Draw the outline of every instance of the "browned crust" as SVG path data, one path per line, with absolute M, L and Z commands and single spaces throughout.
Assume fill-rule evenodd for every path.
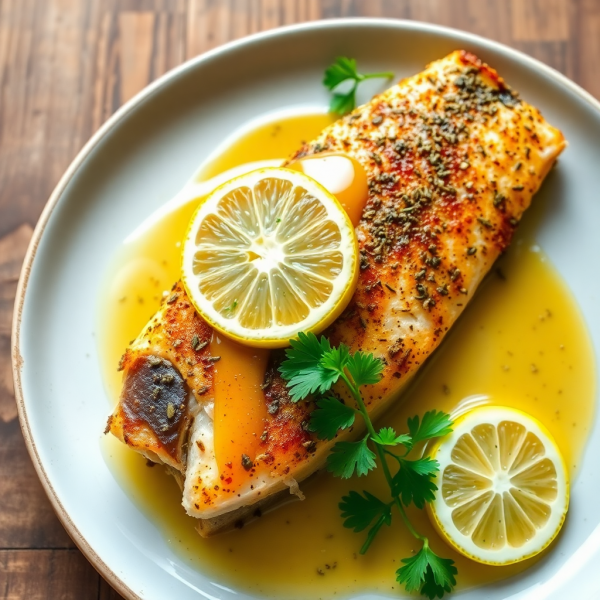
M 209 344 L 212 337 L 212 329 L 197 313 L 191 303 L 181 282 L 177 282 L 173 287 L 170 293 L 166 295 L 158 312 L 151 320 L 139 338 L 126 350 L 119 363 L 119 369 L 123 371 L 125 382 L 141 358 L 150 356 L 161 358 L 174 366 L 181 375 L 187 387 L 194 392 L 195 397 L 199 398 L 211 389 L 213 373 Z M 150 460 L 166 464 L 180 471 L 185 469 L 185 446 L 187 442 L 187 433 L 193 419 L 193 407 L 186 404 L 185 424 L 181 430 L 181 436 L 174 448 L 165 442 L 152 419 L 146 419 L 124 409 L 123 396 L 108 421 L 107 430 L 133 449 L 142 453 Z
M 143 339 L 140 344 L 140 338 L 127 349 L 120 362 L 119 369 L 126 372 L 138 354 L 153 353 L 162 356 L 178 368 L 190 389 L 198 396 L 202 396 L 212 385 L 212 364 L 210 360 L 209 344 L 212 337 L 212 329 L 197 313 L 186 293 L 182 283 L 177 281 L 169 294 L 164 297 L 161 308 L 146 327 L 142 335 Z

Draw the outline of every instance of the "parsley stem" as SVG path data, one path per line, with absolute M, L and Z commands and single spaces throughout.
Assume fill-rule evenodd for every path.
M 360 550 L 360 554 L 363 555 L 365 554 L 382 526 L 386 521 L 386 515 L 382 514 L 373 527 L 369 531 L 367 537 L 363 545 Z M 392 502 L 387 506 L 391 506 Z
M 414 528 L 410 522 L 403 506 L 399 497 L 395 495 L 394 500 L 396 505 L 409 532 L 417 539 L 423 542 L 424 546 L 428 542 L 428 538 L 418 533 Z
M 384 449 L 384 453 L 394 458 L 395 459 L 401 464 L 402 458 L 393 452 L 392 452 L 388 450 Z
M 375 437 L 376 433 L 373 425 L 367 412 L 365 404 L 359 391 L 354 382 L 349 379 L 343 370 L 341 373 L 341 377 L 346 384 L 352 395 L 356 403 L 363 418 L 368 431 L 371 437 Z M 386 477 L 391 485 L 391 474 L 389 473 L 389 469 L 386 469 L 387 465 L 385 465 L 383 470 L 388 472 L 387 473 L 389 477 Z
M 384 452 L 388 455 L 392 457 L 401 465 L 403 460 L 410 452 L 412 448 L 407 448 L 403 454 L 399 455 L 395 453 L 388 450 L 384 449 Z M 357 410 L 356 410 L 356 412 L 361 412 Z
M 369 433 L 372 438 L 376 436 L 376 432 L 368 413 L 360 392 L 354 382 L 350 380 L 342 369 L 341 378 L 346 384 L 352 395 L 359 409 Z M 414 528 L 410 522 L 400 499 L 396 494 L 393 499 L 409 532 L 417 539 L 422 541 L 424 545 L 427 541 L 427 538 L 418 533 Z M 391 491 L 393 488 L 393 481 L 385 455 L 385 451 L 380 445 L 375 443 L 375 449 L 379 457 L 385 477 Z M 370 539 L 367 540 L 370 545 Z
M 366 79 L 377 78 L 390 78 L 394 76 L 394 72 L 381 72 L 377 73 L 372 73 L 359 76 L 361 81 Z

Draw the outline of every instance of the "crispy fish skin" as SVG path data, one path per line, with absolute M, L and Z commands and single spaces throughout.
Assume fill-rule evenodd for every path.
M 124 383 L 119 403 L 108 421 L 106 429 L 133 449 L 143 454 L 150 460 L 165 464 L 180 472 L 185 472 L 187 432 L 198 410 L 198 405 L 212 388 L 212 365 L 209 345 L 212 335 L 212 328 L 199 316 L 189 299 L 182 284 L 178 282 L 163 300 L 161 307 L 126 351 L 118 365 L 124 374 Z M 181 379 L 181 387 L 185 392 L 185 399 L 173 389 L 179 385 L 177 378 Z M 178 424 L 176 439 L 172 440 L 173 426 Z M 212 392 L 205 397 L 212 398 Z M 144 372 L 148 373 L 149 377 L 144 377 Z
M 538 110 L 519 99 L 494 70 L 466 51 L 457 51 L 427 67 L 422 73 L 404 80 L 324 130 L 317 139 L 303 147 L 289 159 L 340 151 L 357 159 L 366 171 L 370 193 L 357 232 L 362 259 L 358 287 L 346 312 L 325 332 L 334 345 L 345 342 L 352 350 L 371 352 L 386 362 L 381 383 L 364 389 L 366 405 L 374 419 L 397 398 L 455 321 L 496 259 L 507 247 L 520 218 L 565 144 L 562 134 L 543 119 Z M 322 467 L 333 444 L 352 435 L 348 430 L 331 442 L 316 440 L 305 428 L 313 407 L 310 402 L 292 403 L 277 370 L 283 354 L 273 352 L 265 379 L 265 401 L 270 409 L 250 480 L 221 487 L 214 455 L 210 400 L 194 415 L 185 474 L 183 503 L 189 514 L 202 519 L 202 535 L 208 535 L 239 517 L 240 509 L 286 489 Z M 133 352 L 146 352 L 141 335 Z M 182 370 L 177 359 L 172 364 Z

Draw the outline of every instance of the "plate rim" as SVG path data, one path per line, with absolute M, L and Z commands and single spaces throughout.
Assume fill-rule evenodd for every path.
M 22 315 L 32 266 L 41 240 L 52 214 L 67 187 L 83 163 L 109 132 L 156 91 L 188 70 L 219 57 L 250 45 L 259 44 L 266 40 L 312 29 L 342 28 L 349 26 L 407 29 L 435 35 L 451 35 L 461 37 L 466 43 L 475 42 L 526 66 L 540 70 L 554 82 L 565 87 L 588 104 L 600 115 L 600 101 L 576 83 L 552 67 L 522 52 L 497 41 L 456 28 L 414 20 L 372 17 L 346 17 L 324 19 L 282 26 L 248 35 L 221 45 L 191 58 L 163 74 L 140 91 L 113 113 L 88 140 L 72 161 L 47 200 L 34 229 L 21 269 L 16 292 L 11 331 L 11 357 L 14 392 L 20 426 L 27 449 L 37 475 L 57 517 L 69 536 L 88 561 L 114 589 L 128 600 L 144 600 L 119 577 L 101 558 L 73 522 L 68 512 L 63 506 L 44 467 L 31 431 L 24 397 L 21 373 L 24 361 L 20 349 Z

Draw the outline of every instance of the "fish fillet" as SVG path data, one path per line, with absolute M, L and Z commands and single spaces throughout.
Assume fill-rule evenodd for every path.
M 427 67 L 421 74 L 405 79 L 325 129 L 318 138 L 299 149 L 290 159 L 341 151 L 359 161 L 367 172 L 369 197 L 357 229 L 361 261 L 358 287 L 345 313 L 325 332 L 334 346 L 345 342 L 351 349 L 374 353 L 386 363 L 381 382 L 364 390 L 366 404 L 373 419 L 391 405 L 458 318 L 495 260 L 507 247 L 525 209 L 565 145 L 563 135 L 544 120 L 539 111 L 519 98 L 490 67 L 468 52 L 457 51 Z M 313 406 L 311 402 L 292 403 L 277 369 L 283 357 L 282 351 L 272 351 L 264 381 L 264 400 L 269 410 L 261 436 L 260 449 L 245 477 L 234 478 L 219 470 L 214 449 L 212 358 L 210 348 L 212 330 L 193 309 L 181 283 L 177 283 L 155 316 L 127 350 L 120 364 L 125 376 L 120 401 L 106 429 L 151 460 L 166 464 L 177 477 L 183 489 L 183 504 L 189 515 L 199 519 L 199 532 L 205 536 L 225 528 L 255 510 L 257 502 L 270 502 L 288 492 L 299 494 L 298 483 L 322 467 L 333 443 L 357 434 L 346 430 L 331 442 L 318 440 L 305 428 Z

